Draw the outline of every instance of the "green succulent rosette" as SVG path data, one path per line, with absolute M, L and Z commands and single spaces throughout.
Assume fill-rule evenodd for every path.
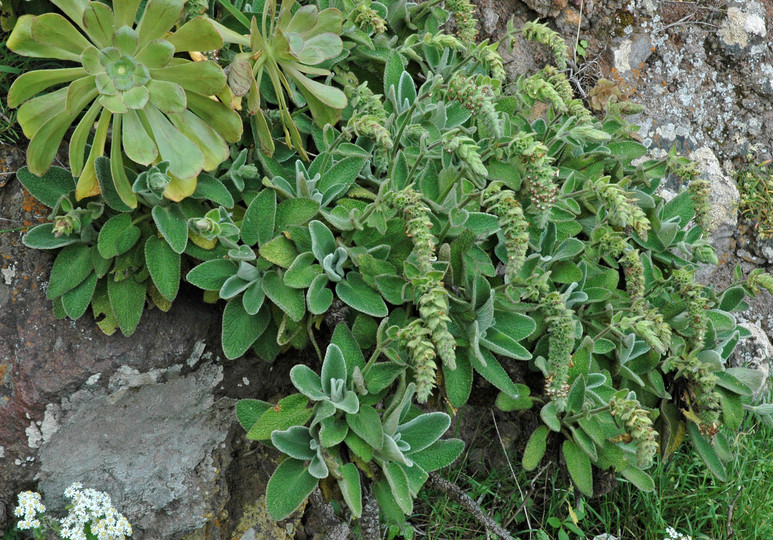
M 100 188 L 95 169 L 95 160 L 106 153 L 108 134 L 112 133 L 109 152 L 114 187 L 125 204 L 133 209 L 138 204 L 123 165 L 123 155 L 143 166 L 168 160 L 171 180 L 164 194 L 171 200 L 180 200 L 194 192 L 198 174 L 203 170 L 213 170 L 230 155 L 227 142 L 237 142 L 241 138 L 242 125 L 239 115 L 227 105 L 210 98 L 226 88 L 226 77 L 221 68 L 213 61 L 194 62 L 174 55 L 183 52 L 217 49 L 223 46 L 223 39 L 213 23 L 205 17 L 197 17 L 175 29 L 183 9 L 184 0 L 150 0 L 135 27 L 140 0 L 117 1 L 112 9 L 103 3 L 80 0 L 53 0 L 67 17 L 54 13 L 21 16 L 8 40 L 7 48 L 23 56 L 76 62 L 76 67 L 31 71 L 20 76 L 9 90 L 8 105 L 19 108 L 18 119 L 24 133 L 30 140 L 27 156 L 29 171 L 41 177 L 50 167 L 69 128 L 80 117 L 69 141 L 69 160 L 73 175 L 78 177 L 76 195 L 79 200 L 100 194 Z M 87 140 L 96 122 L 96 130 L 87 156 Z
M 267 122 L 260 109 L 260 87 L 262 78 L 267 75 L 275 92 L 287 145 L 296 149 L 304 159 L 308 159 L 300 135 L 289 110 L 288 99 L 292 99 L 291 82 L 302 95 L 318 127 L 338 123 L 348 99 L 340 89 L 315 81 L 312 77 L 332 75 L 330 71 L 317 66 L 339 56 L 343 50 L 343 43 L 340 37 L 343 20 L 342 12 L 334 8 L 320 10 L 314 5 L 303 6 L 291 13 L 296 0 L 283 0 L 278 14 L 275 19 L 276 0 L 267 0 L 265 9 L 268 16 L 264 16 L 260 25 L 254 16 L 251 23 L 249 36 L 243 36 L 218 26 L 226 41 L 249 48 L 249 52 L 242 52 L 236 56 L 229 69 L 229 86 L 236 96 L 247 96 L 247 107 L 254 120 L 262 150 L 269 155 L 273 154 L 274 145 Z

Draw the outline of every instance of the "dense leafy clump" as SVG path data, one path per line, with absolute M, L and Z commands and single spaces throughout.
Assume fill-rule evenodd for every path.
M 147 302 L 169 310 L 183 280 L 203 290 L 204 301 L 223 303 L 222 344 L 225 357 L 236 359 L 251 350 L 268 361 L 289 350 L 315 347 L 322 369 L 299 365 L 290 374 L 297 392 L 276 403 L 242 400 L 236 412 L 250 439 L 268 442 L 287 455 L 268 484 L 267 509 L 278 520 L 294 512 L 317 485 L 360 518 L 364 492 L 376 497 L 384 520 L 402 527 L 429 472 L 450 464 L 462 452 L 462 441 L 444 438 L 452 414 L 469 400 L 476 376 L 492 387 L 491 401 L 504 411 L 538 409 L 543 424 L 531 435 L 522 460 L 525 469 L 537 468 L 550 442 L 560 448 L 572 479 L 583 494 L 594 494 L 592 467 L 612 469 L 643 490 L 654 488 L 646 471 L 657 453 L 668 457 L 688 436 L 715 475 L 722 479 L 729 446 L 718 426 L 738 427 L 750 396 L 762 383 L 754 371 L 725 366 L 737 343 L 746 335 L 731 312 L 745 308 L 744 297 L 773 289 L 773 277 L 758 273 L 721 291 L 698 284 L 692 276 L 698 264 L 717 261 L 704 236 L 710 225 L 706 187 L 683 157 L 649 160 L 615 106 L 599 121 L 575 97 L 564 73 L 567 51 L 560 38 L 539 23 L 528 23 L 522 34 L 550 47 L 557 63 L 507 86 L 497 44 L 476 43 L 467 2 L 450 3 L 460 36 L 443 32 L 450 13 L 430 2 L 321 0 L 298 7 L 293 0 L 265 1 L 257 14 L 230 5 L 219 23 L 198 16 L 183 24 L 175 1 L 150 0 L 135 32 L 130 15 L 92 2 L 82 9 L 114 22 L 109 33 L 96 39 L 89 24 L 81 28 L 99 49 L 69 23 L 67 59 L 85 63 L 51 84 L 80 81 L 95 103 L 79 123 L 69 146 L 83 149 L 91 138 L 90 164 L 98 189 L 83 190 L 78 155 L 71 156 L 72 171 L 47 166 L 67 127 L 87 104 L 67 109 L 67 88 L 33 98 L 49 86 L 24 83 L 25 118 L 44 118 L 52 105 L 65 103 L 60 137 L 44 137 L 45 156 L 36 140 L 48 124 L 30 123 L 30 167 L 17 175 L 26 188 L 52 210 L 51 221 L 29 231 L 24 240 L 29 247 L 58 250 L 48 289 L 57 316 L 77 319 L 90 308 L 104 332 L 134 333 Z M 177 157 L 164 151 L 155 123 L 181 142 L 205 118 L 213 123 L 212 141 L 242 139 L 181 175 Z M 31 54 L 52 46 L 53 31 L 45 16 L 18 19 L 15 50 Z M 175 53 L 190 50 L 186 28 L 207 29 L 224 71 L 214 61 L 192 63 Z M 115 118 L 136 118 L 151 142 L 142 160 L 120 140 Z M 167 43 L 164 66 L 141 68 L 149 43 Z M 689 182 L 670 202 L 659 196 L 658 186 L 673 174 Z M 155 79 L 182 90 L 174 104 L 159 103 Z M 181 75 L 199 69 L 212 70 L 211 88 Z M 163 4 L 164 19 L 151 33 L 143 22 Z M 530 386 L 512 378 L 515 362 L 528 367 Z M 114 118 L 111 156 L 101 154 L 110 117 Z M 182 177 L 193 178 L 188 193 L 173 189 Z M 322 323 L 337 319 L 329 345 Z M 76 22 L 83 18 L 64 1 L 61 8 Z M 33 71 L 25 81 L 52 80 Z M 240 117 L 238 129 L 217 129 Z M 106 117 L 90 135 L 97 113 Z M 190 151 L 205 139 L 193 137 Z

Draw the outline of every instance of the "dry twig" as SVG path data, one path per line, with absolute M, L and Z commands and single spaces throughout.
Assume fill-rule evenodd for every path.
M 478 504 L 458 486 L 448 481 L 441 477 L 436 473 L 433 472 L 429 474 L 428 483 L 433 487 L 441 491 L 453 499 L 462 506 L 482 525 L 489 531 L 497 535 L 500 539 L 507 540 L 514 540 L 512 536 L 502 527 L 486 514 Z

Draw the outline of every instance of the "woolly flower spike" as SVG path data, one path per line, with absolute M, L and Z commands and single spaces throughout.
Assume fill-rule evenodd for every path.
M 556 201 L 556 197 L 558 192 L 558 187 L 554 184 L 554 179 L 558 172 L 557 169 L 547 166 L 536 168 L 527 168 L 526 178 L 531 201 L 529 212 L 537 218 L 536 224 L 540 227 L 544 227 L 547 222 L 548 217 Z
M 609 182 L 610 177 L 603 177 L 596 181 L 592 187 L 598 198 L 602 202 L 608 213 L 609 220 L 612 225 L 624 228 L 632 228 L 645 242 L 647 238 L 647 233 L 650 228 L 650 223 L 646 216 L 640 207 L 633 203 L 631 199 L 621 186 Z
M 409 351 L 413 363 L 414 377 L 417 388 L 417 401 L 425 404 L 435 385 L 437 366 L 435 362 L 436 353 L 432 342 L 429 338 L 430 330 L 422 325 L 418 318 L 397 333 L 398 338 Z
M 769 293 L 773 294 L 773 276 L 764 272 L 760 269 L 755 269 L 749 274 L 747 281 L 747 286 L 755 296 L 760 293 L 760 287 L 766 289 Z
M 656 308 L 644 309 L 643 305 L 646 301 L 641 301 L 634 304 L 634 309 L 639 310 L 643 318 L 634 325 L 636 331 L 645 341 L 649 345 L 661 355 L 665 353 L 670 345 L 672 333 L 670 325 L 665 322 L 663 314 Z
M 488 171 L 483 163 L 479 151 L 481 150 L 472 138 L 460 134 L 455 130 L 447 133 L 442 136 L 442 143 L 445 150 L 450 153 L 454 153 L 471 172 L 476 175 L 484 178 L 488 175 Z
M 505 240 L 505 246 L 508 257 L 505 276 L 508 284 L 518 280 L 518 274 L 525 260 L 528 248 L 529 235 L 528 230 L 528 223 L 525 219 L 523 212 L 514 192 L 510 190 L 502 190 L 502 183 L 496 182 L 490 184 L 481 194 L 481 206 L 498 217 L 498 222 Z
M 480 84 L 470 77 L 465 76 L 457 72 L 447 84 L 446 99 L 458 102 L 475 115 L 481 137 L 498 138 L 502 136 L 502 129 L 494 103 L 494 93 L 490 85 Z
M 642 299 L 645 291 L 644 270 L 639 251 L 634 249 L 626 252 L 620 259 L 620 263 L 623 268 L 626 279 L 626 289 L 632 303 Z
M 449 308 L 447 291 L 441 285 L 434 285 L 421 296 L 418 302 L 420 315 L 431 335 L 437 351 L 445 366 L 452 370 L 456 369 L 455 354 L 456 341 L 448 329 L 447 323 L 451 321 L 448 312 Z
M 630 249 L 629 245 L 626 241 L 620 234 L 613 231 L 608 227 L 605 227 L 605 230 L 598 240 L 599 248 L 601 254 L 606 254 L 617 259 L 621 254 Z
M 380 94 L 374 94 L 365 83 L 358 85 L 358 81 L 353 74 L 346 72 L 338 75 L 336 79 L 344 85 L 343 90 L 353 109 L 353 114 L 343 131 L 348 138 L 353 134 L 357 136 L 365 136 L 374 139 L 380 148 L 377 155 L 393 148 L 393 142 L 390 132 L 385 126 L 388 118 Z
M 537 74 L 552 86 L 564 102 L 571 100 L 574 97 L 572 88 L 567 77 L 553 66 L 547 65 Z
M 524 91 L 535 100 L 550 103 L 554 110 L 559 113 L 563 113 L 567 111 L 566 105 L 560 94 L 552 85 L 537 74 L 527 79 L 524 85 Z
M 696 212 L 695 221 L 705 232 L 708 232 L 712 223 L 710 212 L 711 208 L 709 182 L 702 179 L 692 179 L 689 184 L 688 189 Z
M 413 250 L 421 276 L 413 280 L 413 285 L 419 296 L 419 309 L 423 325 L 430 335 L 445 366 L 451 369 L 456 369 L 455 354 L 455 340 L 448 329 L 449 311 L 448 293 L 444 287 L 433 264 L 436 259 L 435 250 L 437 240 L 431 231 L 433 222 L 429 219 L 430 210 L 421 199 L 421 195 L 413 189 L 409 187 L 398 192 L 389 193 L 389 203 L 402 214 L 406 228 L 406 235 L 413 241 Z
M 469 0 L 446 0 L 445 5 L 446 9 L 453 14 L 456 23 L 457 33 L 461 41 L 467 44 L 473 44 L 477 35 L 477 21 L 475 17 L 475 7 L 471 4 Z
M 524 38 L 533 41 L 537 42 L 550 48 L 553 54 L 556 65 L 560 70 L 566 70 L 568 57 L 567 47 L 560 35 L 543 24 L 534 21 L 525 23 L 522 30 Z
M 41 500 L 41 496 L 38 492 L 26 491 L 18 494 L 18 505 L 14 511 L 14 516 L 22 519 L 17 523 L 17 527 L 22 530 L 41 528 L 41 523 L 38 516 L 44 513 L 46 509 Z
M 348 123 L 346 129 L 358 136 L 365 136 L 374 139 L 381 149 L 389 150 L 393 148 L 393 141 L 390 133 L 388 129 L 384 127 L 379 118 L 374 115 L 365 115 L 352 118 Z
M 371 6 L 371 0 L 360 0 L 350 14 L 349 19 L 361 30 L 366 31 L 371 28 L 375 33 L 380 34 L 384 33 L 387 29 L 386 22 Z
M 423 37 L 423 43 L 426 45 L 431 45 L 443 49 L 449 49 L 458 52 L 464 52 L 468 50 L 468 47 L 458 38 L 452 35 L 441 33 L 437 33 L 433 34 L 429 33 L 425 33 Z
M 698 351 L 703 347 L 704 340 L 708 325 L 708 320 L 706 313 L 708 306 L 708 300 L 702 296 L 703 291 L 703 287 L 695 282 L 693 276 L 693 272 L 685 268 L 681 268 L 673 271 L 673 277 L 675 281 L 677 290 L 687 304 L 687 314 L 690 325 L 695 334 L 695 340 L 693 344 L 693 350 Z
M 506 81 L 507 77 L 502 58 L 498 51 L 498 42 L 489 44 L 487 39 L 468 52 L 475 60 L 488 67 L 492 78 L 502 84 Z M 501 88 L 500 84 L 497 88 Z
M 545 321 L 548 326 L 548 373 L 545 383 L 545 392 L 552 399 L 565 397 L 569 388 L 568 382 L 569 370 L 572 363 L 572 353 L 574 348 L 575 334 L 575 325 L 573 317 L 573 311 L 566 307 L 565 301 L 558 292 L 551 292 L 544 297 L 541 304 L 545 314 Z
M 711 365 L 700 361 L 695 353 L 691 352 L 683 356 L 670 358 L 668 363 L 672 369 L 677 371 L 676 379 L 684 378 L 688 381 L 686 393 L 687 410 L 682 410 L 687 419 L 697 424 L 703 434 L 712 437 L 716 434 L 721 410 L 721 397 L 716 389 L 718 378 L 714 373 Z
M 388 194 L 390 204 L 401 213 L 405 222 L 406 234 L 413 241 L 413 252 L 416 256 L 421 272 L 425 274 L 432 271 L 432 264 L 436 258 L 434 251 L 437 240 L 431 232 L 432 222 L 429 217 L 430 211 L 421 199 L 421 195 L 410 187 L 409 187 L 397 192 L 392 192 Z
M 647 469 L 651 467 L 658 447 L 657 442 L 657 433 L 653 428 L 652 421 L 648 411 L 642 408 L 639 402 L 635 399 L 635 395 L 632 391 L 624 398 L 614 398 L 610 400 L 611 414 L 623 423 L 636 448 L 636 459 L 638 468 Z

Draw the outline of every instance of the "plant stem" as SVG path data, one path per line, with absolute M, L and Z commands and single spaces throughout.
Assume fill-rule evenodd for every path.
M 458 486 L 441 477 L 436 472 L 430 472 L 428 480 L 428 484 L 436 489 L 443 492 L 469 511 L 474 518 L 489 531 L 495 534 L 502 540 L 514 540 L 507 530 L 503 528 L 487 515 L 477 503 Z
M 587 411 L 581 412 L 571 415 L 565 417 L 563 421 L 564 423 L 568 422 L 572 422 L 586 417 L 608 411 L 612 407 L 608 404 Z

